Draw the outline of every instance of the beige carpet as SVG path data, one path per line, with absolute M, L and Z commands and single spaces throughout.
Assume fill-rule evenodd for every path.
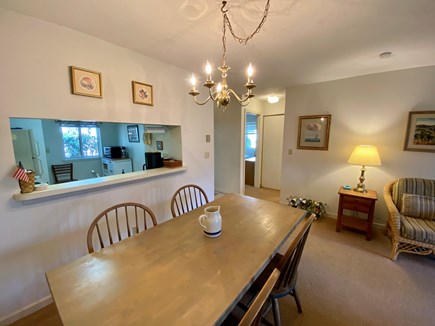
M 245 186 L 245 195 L 248 196 L 258 198 L 269 201 L 277 203 L 281 202 L 280 201 L 280 191 L 278 190 L 266 188 L 256 188 L 252 186 L 246 185 Z
M 343 228 L 340 233 L 335 233 L 335 219 L 324 218 L 314 222 L 311 232 L 308 238 L 299 269 L 298 290 L 304 312 L 299 315 L 293 298 L 289 296 L 280 301 L 282 325 L 418 325 L 435 325 L 435 257 L 400 254 L 396 263 L 389 259 L 390 249 L 390 239 L 382 234 L 382 230 L 375 230 L 372 241 L 366 241 L 365 236 Z

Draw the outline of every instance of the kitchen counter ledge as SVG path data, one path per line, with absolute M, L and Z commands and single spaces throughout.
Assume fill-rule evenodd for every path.
M 144 171 L 140 171 L 123 174 L 94 178 L 58 184 L 49 185 L 45 190 L 34 191 L 30 193 L 18 193 L 13 195 L 13 199 L 17 201 L 26 201 L 50 197 L 72 193 L 114 185 L 125 183 L 133 181 L 156 177 L 178 173 L 186 170 L 185 166 L 182 167 L 170 168 L 163 167 Z

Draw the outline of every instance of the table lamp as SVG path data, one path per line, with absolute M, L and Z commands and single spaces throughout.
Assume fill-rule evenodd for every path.
M 368 191 L 365 188 L 364 181 L 365 179 L 364 174 L 366 170 L 365 166 L 381 166 L 381 161 L 376 147 L 371 145 L 360 145 L 355 147 L 348 161 L 348 163 L 356 165 L 362 165 L 360 178 L 356 188 L 352 189 L 355 191 L 364 193 Z

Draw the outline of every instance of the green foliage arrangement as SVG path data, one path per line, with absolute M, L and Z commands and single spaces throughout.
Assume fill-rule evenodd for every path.
M 327 204 L 326 203 L 318 202 L 320 201 L 304 198 L 300 198 L 296 196 L 291 196 L 287 198 L 288 204 L 290 206 L 297 208 L 303 209 L 310 213 L 310 214 L 314 214 L 316 215 L 316 219 L 320 218 L 322 215 L 326 213 L 326 208 Z

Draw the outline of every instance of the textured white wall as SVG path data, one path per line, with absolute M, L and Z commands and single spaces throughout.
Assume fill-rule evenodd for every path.
M 43 273 L 86 254 L 86 233 L 91 220 L 101 211 L 111 205 L 123 201 L 136 201 L 152 207 L 160 223 L 170 217 L 169 201 L 174 191 L 180 186 L 189 182 L 197 183 L 206 189 L 209 198 L 213 199 L 214 183 L 213 142 L 205 143 L 205 134 L 213 135 L 213 109 L 211 105 L 200 107 L 193 104 L 188 93 L 188 72 L 106 42 L 72 30 L 0 9 L 0 108 L 0 146 L 2 154 L 0 161 L 0 321 L 50 294 Z M 181 125 L 183 148 L 182 157 L 188 171 L 179 174 L 87 191 L 78 194 L 22 203 L 12 200 L 12 194 L 19 192 L 18 183 L 10 176 L 15 165 L 8 117 L 49 118 Z M 82 67 L 102 72 L 103 88 L 103 99 L 71 95 L 69 69 L 71 65 Z M 154 107 L 132 104 L 131 80 L 152 84 L 154 88 Z M 204 152 L 210 152 L 210 159 L 204 159 Z
M 221 109 L 214 109 L 214 126 L 215 130 L 214 134 L 215 142 L 215 189 L 220 192 L 227 193 L 241 193 L 241 149 L 242 144 L 241 140 L 242 134 L 242 112 L 240 106 L 235 105 L 233 101 L 224 113 Z
M 286 94 L 286 109 L 283 154 L 281 197 L 282 203 L 290 195 L 313 198 L 327 203 L 329 213 L 336 214 L 338 206 L 338 190 L 341 185 L 357 185 L 361 167 L 348 164 L 347 160 L 356 145 L 365 144 L 377 145 L 383 166 L 367 167 L 365 184 L 369 188 L 378 191 L 378 201 L 375 212 L 375 222 L 384 223 L 387 218 L 387 212 L 382 193 L 383 187 L 388 181 L 401 177 L 410 177 L 435 178 L 435 153 L 403 151 L 407 120 L 409 111 L 435 110 L 435 66 L 364 76 L 298 87 L 288 88 Z M 331 114 L 332 118 L 328 151 L 306 150 L 296 150 L 299 115 Z M 293 149 L 293 155 L 286 155 L 289 148 Z

